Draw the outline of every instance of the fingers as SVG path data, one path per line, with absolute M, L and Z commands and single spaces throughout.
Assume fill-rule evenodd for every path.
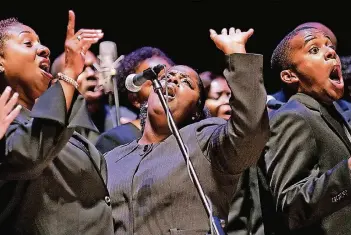
M 13 120 L 17 117 L 20 112 L 20 111 L 22 108 L 22 106 L 21 105 L 17 105 L 16 108 L 11 111 L 9 115 L 7 115 L 7 117 L 5 119 L 5 123 L 7 126 L 6 128 L 10 125 Z
M 18 100 L 18 94 L 17 92 L 13 94 L 11 98 L 10 97 L 11 92 L 11 87 L 7 86 L 4 91 L 1 95 L 0 100 L 0 111 L 2 112 L 2 116 L 4 116 L 8 114 L 14 107 L 16 104 Z M 9 101 L 9 97 L 10 99 Z
M 253 35 L 254 31 L 251 27 L 247 32 L 245 32 L 247 35 L 246 34 L 247 38 L 249 38 Z
M 68 24 L 67 27 L 66 40 L 72 38 L 74 36 L 75 32 L 74 33 L 75 29 L 75 15 L 73 11 L 71 9 L 69 12 Z
M 16 118 L 20 111 L 22 107 L 21 105 L 17 105 L 15 109 L 13 109 L 18 101 L 18 96 L 19 96 L 17 92 L 14 93 L 10 99 L 11 89 L 12 91 L 11 87 L 8 86 L 1 95 L 0 100 L 1 123 L 6 126 L 4 128 L 6 129 L 15 118 Z
M 210 37 L 212 40 L 216 40 L 214 39 L 218 36 L 215 30 L 211 29 L 210 30 Z
M 18 100 L 18 96 L 19 96 L 17 92 L 15 93 L 14 93 L 10 99 L 3 108 L 3 111 L 2 112 L 6 115 L 14 108 Z
M 10 96 L 12 88 L 11 90 L 11 87 L 7 86 L 2 94 L 1 93 L 0 100 L 0 107 L 4 107 L 6 103 Z
M 103 34 L 102 30 L 84 29 L 82 29 L 77 32 L 76 37 L 78 41 L 78 43 L 82 50 L 82 52 L 84 55 L 87 51 L 91 46 L 91 45 L 96 43 L 102 38 L 104 34 Z
M 221 31 L 221 35 L 232 35 L 237 34 L 244 33 L 248 35 L 249 38 L 253 33 L 254 32 L 253 29 L 250 29 L 246 32 L 242 32 L 241 29 L 237 28 L 236 30 L 234 27 L 230 27 L 232 28 L 229 28 L 229 32 L 226 28 L 223 28 Z M 216 37 L 218 35 L 215 30 L 211 29 L 210 30 L 210 34 L 211 38 L 214 37 Z

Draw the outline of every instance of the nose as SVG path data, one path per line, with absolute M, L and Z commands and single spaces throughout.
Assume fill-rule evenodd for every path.
M 230 94 L 222 94 L 220 98 L 221 104 L 225 105 L 223 104 L 229 104 Z
M 325 54 L 325 59 L 328 60 L 332 59 L 336 59 L 336 53 L 334 49 L 329 47 L 327 47 L 327 52 Z
M 169 75 L 167 81 L 169 83 L 173 83 L 177 85 L 179 85 L 180 81 L 179 80 L 179 76 L 177 75 Z
M 40 45 L 37 51 L 37 54 L 42 57 L 49 57 L 50 55 L 50 51 L 46 46 Z

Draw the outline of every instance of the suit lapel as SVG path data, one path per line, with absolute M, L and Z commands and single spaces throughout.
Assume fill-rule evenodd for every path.
M 350 152 L 351 152 L 351 145 L 350 141 L 347 136 L 343 127 L 336 119 L 331 116 L 329 112 L 325 108 L 321 106 L 321 112 L 323 119 L 327 122 L 330 127 L 342 140 L 347 147 Z M 345 125 L 345 128 L 348 124 L 344 122 L 344 120 L 341 116 L 339 112 L 340 118 L 339 116 L 340 121 Z M 337 112 L 336 109 L 335 112 Z
M 338 136 L 343 142 L 350 152 L 351 152 L 351 143 L 349 139 L 346 134 L 342 124 L 344 124 L 348 129 L 348 123 L 346 123 L 344 119 L 334 106 L 330 107 L 335 110 L 334 111 L 337 117 L 332 116 L 328 110 L 317 101 L 311 97 L 307 95 L 299 93 L 298 93 L 290 98 L 293 99 L 297 100 L 305 105 L 309 108 L 316 111 L 320 112 L 322 117 L 328 125 Z M 341 121 L 339 123 L 337 119 L 335 118 L 337 118 Z

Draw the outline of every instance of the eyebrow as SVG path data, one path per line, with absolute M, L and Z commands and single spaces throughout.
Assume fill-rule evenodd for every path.
M 307 36 L 303 38 L 305 39 L 304 46 L 309 42 L 315 39 L 316 39 L 316 37 L 312 35 L 307 35 Z
M 19 34 L 19 35 L 24 34 L 31 34 L 31 32 L 29 31 L 21 31 Z M 40 41 L 38 37 L 36 38 L 39 43 L 40 43 Z
M 25 33 L 31 34 L 30 33 L 32 32 L 28 31 L 21 31 L 19 34 L 19 35 Z

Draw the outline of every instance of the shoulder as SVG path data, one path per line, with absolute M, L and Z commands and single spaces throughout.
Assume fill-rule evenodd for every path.
M 271 112 L 270 117 L 271 122 L 275 120 L 288 117 L 295 118 L 307 118 L 312 115 L 312 111 L 307 107 L 303 104 L 295 100 L 291 100 L 286 103 L 276 110 Z
M 202 120 L 195 123 L 189 125 L 181 129 L 181 132 L 191 131 L 195 131 L 194 132 L 203 130 L 205 128 L 215 128 L 220 125 L 227 123 L 227 121 L 221 118 L 215 117 L 209 117 L 211 118 L 206 118 Z
M 99 139 L 102 138 L 108 138 L 109 136 L 118 137 L 123 137 L 126 135 L 127 135 L 132 132 L 141 132 L 131 123 L 126 123 L 108 130 L 100 135 Z

